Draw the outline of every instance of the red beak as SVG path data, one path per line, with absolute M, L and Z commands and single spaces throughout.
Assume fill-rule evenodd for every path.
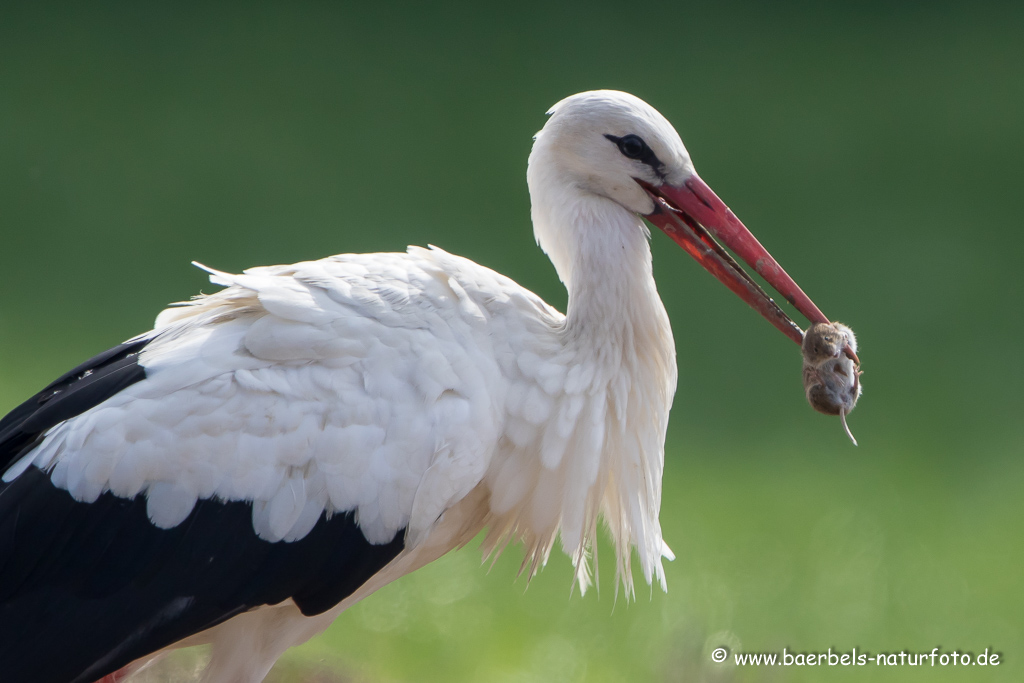
M 777 328 L 798 344 L 802 343 L 803 331 L 736 262 L 715 239 L 720 241 L 750 266 L 774 289 L 812 323 L 829 322 L 827 318 L 732 212 L 700 177 L 694 174 L 679 188 L 664 184 L 660 188 L 638 180 L 655 201 L 655 211 L 644 217 L 658 227 L 696 259 L 702 266 L 756 310 Z M 845 354 L 859 364 L 859 360 L 848 346 Z

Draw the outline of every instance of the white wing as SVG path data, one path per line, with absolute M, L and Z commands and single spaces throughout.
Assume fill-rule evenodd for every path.
M 162 313 L 139 359 L 147 376 L 98 406 L 49 430 L 43 442 L 10 472 L 30 465 L 53 469 L 53 482 L 88 503 L 107 490 L 126 499 L 144 492 L 150 519 L 161 528 L 174 527 L 186 518 L 199 498 L 254 501 L 253 520 L 257 533 L 268 541 L 299 539 L 311 530 L 323 512 L 355 510 L 361 530 L 371 543 L 386 543 L 402 528 L 408 528 L 407 547 L 421 537 L 444 510 L 467 494 L 482 479 L 502 428 L 505 388 L 491 311 L 480 306 L 451 273 L 489 280 L 484 289 L 494 296 L 494 277 L 523 306 L 545 315 L 554 313 L 533 296 L 491 271 L 439 250 L 410 249 L 406 254 L 345 255 L 297 265 L 256 268 L 237 276 L 211 271 L 211 280 L 227 289 Z

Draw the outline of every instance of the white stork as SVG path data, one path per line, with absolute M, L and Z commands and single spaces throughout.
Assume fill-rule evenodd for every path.
M 653 280 L 646 217 L 796 342 L 803 333 L 714 241 L 720 239 L 813 323 L 826 319 L 701 179 L 675 129 L 655 110 L 634 96 L 609 90 L 577 94 L 556 104 L 535 142 L 528 166 L 534 232 L 570 294 L 566 316 L 505 276 L 440 249 L 410 247 L 406 253 L 348 254 L 292 265 L 254 268 L 237 275 L 210 270 L 210 280 L 225 289 L 161 312 L 153 328 L 68 372 L 0 420 L 0 679 L 8 683 L 84 683 L 136 668 L 168 648 L 213 643 L 206 681 L 260 682 L 284 651 L 322 631 L 348 606 L 487 530 L 482 551 L 494 555 L 510 542 L 522 543 L 530 575 L 545 563 L 558 535 L 583 590 L 590 580 L 587 560 L 602 515 L 615 547 L 617 580 L 632 594 L 631 552 L 635 549 L 645 581 L 665 584 L 662 557 L 672 558 L 659 527 L 664 438 L 677 376 L 671 327 Z

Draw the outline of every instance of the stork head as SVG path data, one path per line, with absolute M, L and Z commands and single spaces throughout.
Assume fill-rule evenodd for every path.
M 583 211 L 575 198 L 597 198 L 596 205 L 612 203 L 660 228 L 704 267 L 794 341 L 802 343 L 803 330 L 746 273 L 719 242 L 747 263 L 813 324 L 829 321 L 695 171 L 689 155 L 676 130 L 659 112 L 635 96 L 617 91 L 601 90 L 573 95 L 552 106 L 546 126 L 537 134 L 528 172 L 537 238 L 562 273 L 559 263 L 576 243 L 588 237 L 552 230 L 551 225 L 572 223 L 571 219 L 555 220 L 544 211 Z M 847 355 L 856 360 L 853 350 L 846 348 Z
M 549 110 L 550 119 L 537 135 L 534 152 L 531 156 L 531 172 L 539 158 L 546 160 L 547 172 L 556 174 L 562 182 L 568 182 L 585 192 L 611 199 L 636 214 L 645 215 L 654 211 L 654 200 L 636 181 L 641 180 L 653 186 L 683 183 L 695 173 L 688 153 L 676 130 L 658 111 L 637 97 L 617 91 L 600 90 L 576 94 L 559 102 Z

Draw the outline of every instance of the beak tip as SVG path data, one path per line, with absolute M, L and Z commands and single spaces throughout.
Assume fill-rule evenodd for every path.
M 847 344 L 843 350 L 844 354 L 851 360 L 859 367 L 860 362 L 858 357 L 849 344 Z

